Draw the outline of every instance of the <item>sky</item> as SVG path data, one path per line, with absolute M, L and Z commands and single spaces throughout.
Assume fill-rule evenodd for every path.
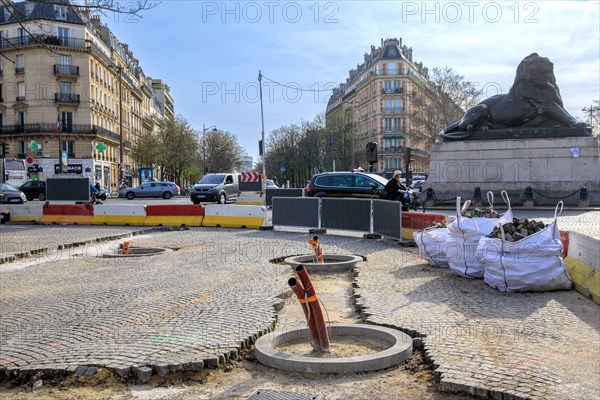
M 161 79 L 168 84 L 175 102 L 175 111 L 202 133 L 203 127 L 212 127 L 231 132 L 250 156 L 257 160 L 261 126 L 258 73 L 262 70 L 265 137 L 268 142 L 269 132 L 283 126 L 310 120 L 325 110 L 331 88 L 345 81 L 350 70 L 363 61 L 363 56 L 373 45 L 379 47 L 383 38 L 401 38 L 404 45 L 413 48 L 413 59 L 430 69 L 448 66 L 484 91 L 485 98 L 510 90 L 518 63 L 534 51 L 554 62 L 555 73 L 565 107 L 575 118 L 585 118 L 581 110 L 600 98 L 600 1 L 594 1 L 399 1 L 232 1 L 166 0 L 136 17 L 109 13 L 101 18 L 122 42 L 128 43 L 147 76 Z

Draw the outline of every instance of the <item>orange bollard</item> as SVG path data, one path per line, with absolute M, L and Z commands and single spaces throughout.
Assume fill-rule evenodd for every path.
M 123 245 L 123 254 L 127 255 L 128 253 L 129 255 L 129 242 L 124 242 Z
M 300 265 L 296 268 L 296 272 L 301 283 L 308 297 L 307 301 L 310 312 L 310 318 L 314 320 L 315 331 L 318 337 L 319 348 L 321 352 L 330 352 L 330 343 L 329 336 L 322 311 L 316 293 L 309 276 L 304 266 Z
M 322 249 L 318 241 L 318 236 L 314 235 L 312 239 L 307 242 L 313 247 L 313 248 L 318 263 L 322 263 L 324 262 Z
M 315 320 L 310 313 L 306 300 L 306 293 L 302 285 L 297 279 L 292 277 L 288 281 L 289 286 L 293 289 L 302 307 L 305 316 L 307 321 L 307 325 L 309 332 L 310 336 L 311 344 L 314 350 L 320 351 L 319 338 L 317 332 L 315 328 Z

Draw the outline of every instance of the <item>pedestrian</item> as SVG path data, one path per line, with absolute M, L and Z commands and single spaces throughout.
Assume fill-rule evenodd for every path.
M 119 186 L 119 190 L 122 190 L 127 188 L 127 185 L 124 180 L 122 181 L 121 181 Z

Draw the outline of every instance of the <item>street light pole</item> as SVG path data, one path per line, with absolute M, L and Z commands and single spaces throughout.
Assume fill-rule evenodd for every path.
M 262 129 L 261 133 L 262 167 L 262 192 L 265 193 L 266 191 L 266 154 L 265 150 L 264 129 L 264 120 L 263 107 L 262 84 L 262 74 L 259 69 L 258 81 L 259 80 L 260 95 L 261 115 L 261 121 Z M 266 203 L 266 195 L 263 198 Z
M 215 125 L 207 127 L 203 124 L 203 173 L 205 176 L 208 171 L 207 172 L 206 161 L 206 131 L 212 128 L 214 133 L 217 129 Z

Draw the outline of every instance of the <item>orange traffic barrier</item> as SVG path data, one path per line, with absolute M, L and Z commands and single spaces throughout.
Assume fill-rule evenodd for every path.
M 308 243 L 312 246 L 315 253 L 316 259 L 318 263 L 322 263 L 324 262 L 322 249 L 318 241 L 318 236 L 315 235 Z
M 170 226 L 201 226 L 204 215 L 204 205 L 196 205 L 175 204 L 171 205 L 146 205 L 146 217 L 144 223 L 147 226 L 155 226 L 159 225 Z
M 94 206 L 87 204 L 45 204 L 42 209 L 43 213 L 40 223 L 65 224 L 84 224 L 88 225 L 91 224 L 94 212 Z
M 125 255 L 129 254 L 129 242 L 124 242 L 123 244 L 122 251 L 123 249 L 123 254 Z
M 437 214 L 410 212 L 402 212 L 402 239 L 407 240 L 413 240 L 413 233 L 423 230 L 431 225 L 435 222 L 442 223 L 446 223 L 446 216 L 442 214 Z
M 296 272 L 301 283 L 304 288 L 306 298 L 304 304 L 308 303 L 308 309 L 310 313 L 310 317 L 314 323 L 314 333 L 318 338 L 318 347 L 321 352 L 330 352 L 330 343 L 329 336 L 322 311 L 316 293 L 309 276 L 304 266 L 300 265 L 296 268 Z
M 311 345 L 314 349 L 318 351 L 320 350 L 318 334 L 315 325 L 315 318 L 312 318 L 309 307 L 309 303 L 306 292 L 301 283 L 297 279 L 292 277 L 288 281 L 289 286 L 293 289 L 302 307 L 305 316 L 307 321 L 307 325 L 309 330 Z

